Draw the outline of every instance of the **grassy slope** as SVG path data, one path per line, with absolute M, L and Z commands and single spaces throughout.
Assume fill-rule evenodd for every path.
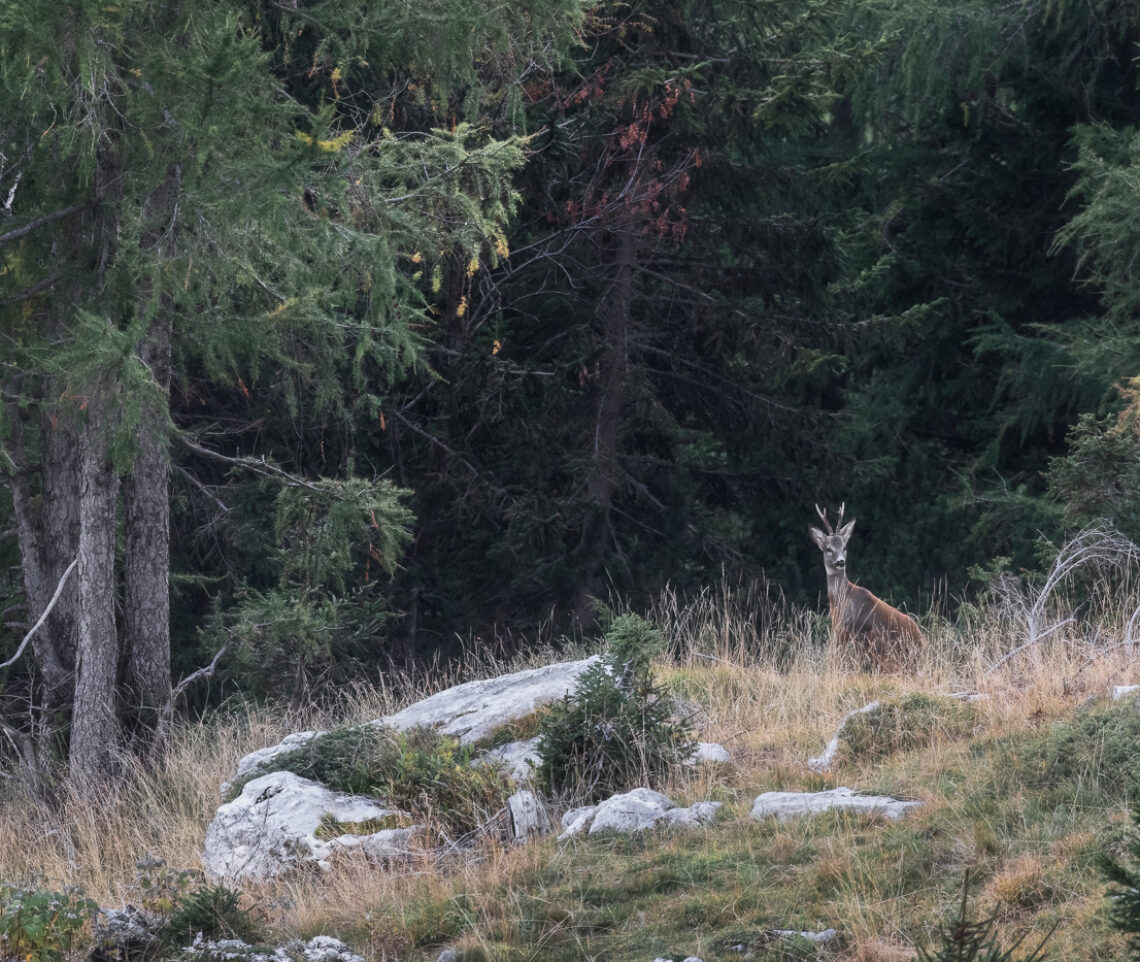
M 1129 827 L 1125 768 L 1136 765 L 1135 705 L 1105 707 L 1108 684 L 1140 680 L 1118 651 L 1087 665 L 1083 640 L 1059 634 L 986 677 L 984 668 L 1018 643 L 1005 612 L 975 613 L 939 630 L 916 676 L 883 678 L 853 673 L 817 648 L 818 627 L 802 614 L 778 612 L 758 634 L 748 600 L 725 596 L 685 606 L 667 603 L 654 615 L 677 645 L 661 678 L 708 714 L 700 736 L 729 746 L 735 763 L 703 769 L 666 787 L 677 801 L 724 801 L 719 821 L 707 829 L 624 839 L 546 840 L 508 851 L 490 842 L 471 857 L 442 864 L 426 859 L 394 873 L 349 860 L 327 875 L 300 875 L 247 894 L 282 935 L 339 934 L 373 961 L 435 959 L 443 945 L 454 945 L 468 960 L 638 960 L 695 954 L 704 959 L 910 959 L 954 914 L 969 870 L 974 914 L 994 914 L 1005 946 L 1027 934 L 1026 951 L 1055 926 L 1047 957 L 1059 960 L 1124 958 L 1125 942 L 1107 926 L 1105 888 L 1093 864 L 1097 851 L 1120 851 Z M 376 717 L 423 691 L 353 692 L 335 716 L 285 720 L 270 713 L 247 713 L 181 732 L 165 770 L 113 798 L 69 800 L 51 812 L 9 793 L 0 811 L 0 878 L 20 881 L 36 873 L 52 884 L 77 884 L 104 905 L 140 900 L 133 862 L 149 854 L 163 854 L 172 868 L 195 867 L 204 830 L 217 802 L 216 788 L 244 751 L 272 742 L 289 729 Z M 806 770 L 845 713 L 875 698 L 957 690 L 974 686 L 989 696 L 969 718 L 936 714 L 908 732 L 905 750 L 848 755 L 828 777 Z M 754 796 L 770 789 L 819 789 L 836 785 L 919 798 L 925 807 L 899 822 L 831 815 L 784 823 L 748 818 Z M 772 928 L 829 929 L 843 932 L 840 942 L 819 950 L 769 936 Z

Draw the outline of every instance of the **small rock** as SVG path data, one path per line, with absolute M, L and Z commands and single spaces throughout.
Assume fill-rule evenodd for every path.
M 506 802 L 510 814 L 512 836 L 517 841 L 525 841 L 531 838 L 548 834 L 551 830 L 550 819 L 542 802 L 532 791 L 522 790 L 512 795 Z
M 123 909 L 99 908 L 94 921 L 94 935 L 99 947 L 98 957 L 126 960 L 143 957 L 156 939 L 165 921 L 161 916 L 127 904 Z
M 329 840 L 330 851 L 357 851 L 372 858 L 381 859 L 394 859 L 407 857 L 415 852 L 414 840 L 422 834 L 423 828 L 417 825 L 405 828 L 393 828 L 366 835 L 345 834 Z
M 781 930 L 773 930 L 773 935 L 784 937 L 799 937 L 816 944 L 823 944 L 834 940 L 839 936 L 839 932 L 835 928 L 830 928 L 819 932 L 813 931 Z
M 717 743 L 699 742 L 688 764 L 713 763 L 730 763 L 732 759 L 731 754 L 721 745 Z
M 629 834 L 652 828 L 670 808 L 675 807 L 675 803 L 661 793 L 645 788 L 638 788 L 626 793 L 616 795 L 599 804 L 590 828 L 590 834 L 608 831 Z
M 695 828 L 713 821 L 722 803 L 705 801 L 697 803 L 687 808 L 678 807 L 667 810 L 662 816 L 662 820 L 669 825 L 682 828 Z
M 891 819 L 901 818 L 909 810 L 922 804 L 918 801 L 902 800 L 887 796 L 861 795 L 846 787 L 818 792 L 768 792 L 757 797 L 750 814 L 752 818 L 759 820 L 773 815 L 783 821 L 802 815 L 816 814 L 832 810 L 847 810 L 865 814 L 878 815 Z
M 508 743 L 489 750 L 472 763 L 477 765 L 492 762 L 499 762 L 514 781 L 520 785 L 528 783 L 540 762 L 537 748 L 540 738 L 535 738 Z
M 364 962 L 363 957 L 353 952 L 344 942 L 328 936 L 317 936 L 306 943 L 296 940 L 276 949 L 271 953 L 249 945 L 242 940 L 234 939 L 212 941 L 203 939 L 200 934 L 192 944 L 182 950 L 183 957 L 189 960 L 210 960 L 214 962 Z
M 651 829 L 663 824 L 684 828 L 694 828 L 712 821 L 722 802 L 700 802 L 688 808 L 681 808 L 665 795 L 645 788 L 638 788 L 626 793 L 617 794 L 595 806 L 573 809 L 562 817 L 563 832 L 559 835 L 559 841 L 587 830 L 591 835 L 607 831 L 625 834 L 631 834 Z
M 945 697 L 965 702 L 970 703 L 988 700 L 988 695 L 971 689 L 951 693 Z
M 1112 690 L 1112 696 L 1113 700 L 1119 700 L 1135 692 L 1140 689 L 1140 685 L 1115 685 Z

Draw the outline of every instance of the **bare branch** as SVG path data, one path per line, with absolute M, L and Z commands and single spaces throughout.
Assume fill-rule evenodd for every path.
M 260 458 L 246 457 L 231 457 L 209 449 L 197 444 L 184 435 L 179 438 L 185 446 L 195 452 L 223 462 L 242 467 L 262 476 L 277 478 L 292 486 L 305 488 L 327 496 L 329 492 L 322 488 L 269 462 L 264 456 Z
M 1031 601 L 1015 579 L 1003 579 L 998 588 L 1007 602 L 1017 611 L 1024 623 L 1027 640 L 991 664 L 983 674 L 987 676 L 1016 655 L 1026 650 L 1075 620 L 1071 616 L 1055 623 L 1048 623 L 1047 607 L 1059 586 L 1073 573 L 1086 566 L 1097 566 L 1121 568 L 1140 559 L 1140 549 L 1106 520 L 1100 520 L 1087 526 L 1061 547 L 1043 585 Z M 1128 624 L 1127 633 L 1130 638 L 1138 615 L 1135 611 Z
M 44 290 L 54 285 L 60 279 L 60 274 L 56 272 L 30 286 L 20 293 L 11 296 L 4 301 L 5 306 L 21 302 L 29 299 Z
M 222 657 L 227 650 L 232 639 L 232 635 L 218 650 L 208 665 L 193 672 L 180 681 L 173 689 L 159 713 L 151 749 L 152 758 L 157 758 L 163 752 L 173 718 L 174 708 L 177 700 L 190 686 L 198 681 L 212 677 Z
M 59 599 L 68 578 L 77 565 L 78 561 L 78 555 L 70 564 L 62 575 L 57 585 L 55 592 L 40 617 L 24 637 L 14 656 L 0 665 L 0 669 L 7 668 L 20 658 L 25 648 L 34 634 L 44 623 Z

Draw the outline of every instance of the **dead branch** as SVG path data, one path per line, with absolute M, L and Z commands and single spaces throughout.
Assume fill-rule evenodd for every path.
M 78 564 L 78 555 L 70 564 L 61 576 L 54 594 L 37 621 L 23 638 L 14 656 L 6 662 L 0 664 L 0 669 L 7 668 L 19 659 L 31 638 L 44 623 L 56 604 L 61 595 L 66 582 L 71 573 Z
M 1140 559 L 1140 548 L 1122 534 L 1108 521 L 1102 519 L 1086 527 L 1061 547 L 1043 585 L 1031 601 L 1014 579 L 1003 579 L 998 588 L 1005 599 L 1018 613 L 1024 623 L 1027 640 L 992 663 L 983 674 L 988 676 L 1015 656 L 1038 643 L 1075 620 L 1072 616 L 1050 623 L 1047 607 L 1058 587 L 1076 571 L 1089 566 L 1121 568 Z M 1138 615 L 1135 611 L 1128 627 L 1129 638 Z
M 173 689 L 160 711 L 151 748 L 152 758 L 158 757 L 163 750 L 173 719 L 174 707 L 178 699 L 190 686 L 198 681 L 212 677 L 220 661 L 230 644 L 231 638 L 220 647 L 208 665 L 193 672 L 180 681 Z

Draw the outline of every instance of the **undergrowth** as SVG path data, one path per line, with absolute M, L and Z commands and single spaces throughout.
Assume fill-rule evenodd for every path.
M 664 710 L 677 691 L 699 707 L 700 738 L 726 745 L 733 764 L 713 767 L 664 766 L 656 775 L 661 789 L 682 805 L 706 799 L 724 802 L 716 823 L 691 831 L 660 831 L 629 838 L 577 837 L 561 844 L 552 837 L 513 847 L 488 838 L 448 858 L 426 854 L 394 868 L 348 854 L 325 873 L 299 873 L 244 891 L 244 902 L 217 891 L 213 907 L 253 907 L 272 941 L 333 933 L 373 961 L 433 962 L 446 947 L 467 962 L 671 959 L 862 962 L 941 958 L 946 935 L 962 920 L 962 891 L 970 877 L 968 918 L 985 922 L 984 945 L 1022 959 L 1045 938 L 1044 960 L 1120 960 L 1131 946 L 1115 925 L 1101 867 L 1105 852 L 1135 875 L 1130 806 L 1135 802 L 1140 720 L 1135 701 L 1110 702 L 1112 684 L 1140 681 L 1128 648 L 1115 648 L 1133 611 L 1131 600 L 1096 623 L 1053 632 L 992 668 L 1026 641 L 1010 611 L 965 606 L 954 624 L 934 614 L 923 620 L 930 642 L 913 676 L 882 676 L 849 672 L 827 644 L 825 619 L 753 593 L 723 591 L 687 601 L 666 594 L 654 614 L 664 648 L 648 662 L 647 705 Z M 471 749 L 423 732 L 403 736 L 364 723 L 445 686 L 445 679 L 421 677 L 379 692 L 355 692 L 338 713 L 286 718 L 271 712 L 231 712 L 176 732 L 165 765 L 100 798 L 60 796 L 47 806 L 7 785 L 0 800 L 0 839 L 21 839 L 21 845 L 0 844 L 0 879 L 25 880 L 39 872 L 45 891 L 78 889 L 104 906 L 144 901 L 132 865 L 160 844 L 172 871 L 197 869 L 202 837 L 218 803 L 217 789 L 242 755 L 303 727 L 330 729 L 286 761 L 300 774 L 401 801 L 409 811 L 456 812 L 455 832 L 498 805 L 508 787 L 500 775 L 466 766 Z M 820 790 L 840 786 L 920 800 L 923 805 L 897 822 L 832 814 L 797 821 L 752 820 L 750 803 L 762 790 Z M 806 769 L 846 714 L 876 698 L 882 708 L 851 726 L 833 776 Z M 553 714 L 537 713 L 518 730 L 533 735 Z M 832 928 L 837 938 L 819 945 L 800 935 Z M 966 689 L 983 697 L 971 703 L 947 697 Z M 494 664 L 474 673 L 503 674 L 508 666 Z M 203 890 L 201 907 L 208 916 L 212 897 Z
M 502 808 L 512 788 L 507 774 L 495 763 L 472 764 L 479 754 L 475 746 L 461 744 L 458 739 L 419 727 L 400 732 L 380 725 L 366 724 L 337 728 L 317 735 L 299 747 L 278 755 L 234 783 L 229 794 L 234 798 L 249 780 L 273 771 L 288 771 L 345 793 L 375 796 L 416 818 L 427 820 L 452 837 L 476 832 L 489 816 Z

